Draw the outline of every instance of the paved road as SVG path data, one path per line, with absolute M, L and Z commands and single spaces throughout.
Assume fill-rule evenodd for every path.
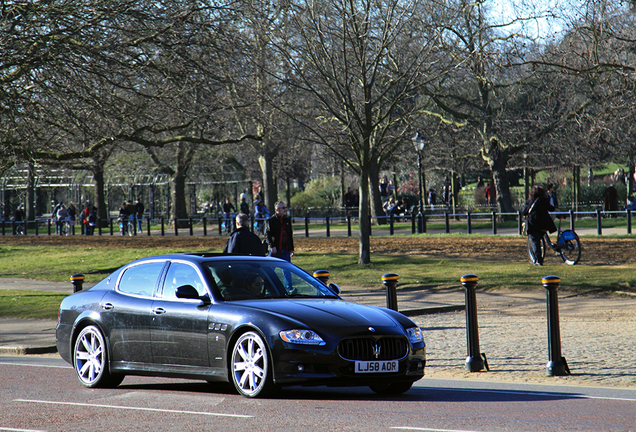
M 409 430 L 446 431 L 632 431 L 636 422 L 636 390 L 626 390 L 448 380 L 424 379 L 406 394 L 389 398 L 376 395 L 366 388 L 335 389 L 293 387 L 270 399 L 249 399 L 236 395 L 222 387 L 194 381 L 145 377 L 129 377 L 116 389 L 86 389 L 78 383 L 71 368 L 58 358 L 26 357 L 0 357 L 0 380 L 3 389 L 0 393 L 0 430 L 41 431 L 123 431 L 140 430 L 167 431 L 178 430 L 183 432 L 207 430 L 222 431 L 405 431 Z
M 481 351 L 488 357 L 490 371 L 471 373 L 465 371 L 466 345 L 466 320 L 464 311 L 432 314 L 416 314 L 412 317 L 424 330 L 428 351 L 427 375 L 405 396 L 382 399 L 366 389 L 293 388 L 285 390 L 278 399 L 250 400 L 227 392 L 226 388 L 197 382 L 146 377 L 127 377 L 120 388 L 109 390 L 93 390 L 80 387 L 72 369 L 55 354 L 18 356 L 0 355 L 0 430 L 170 430 L 226 430 L 324 431 L 445 430 L 515 431 L 554 430 L 635 430 L 636 416 L 636 304 L 634 297 L 587 297 L 563 296 L 559 297 L 562 349 L 573 374 L 562 377 L 546 377 L 547 347 L 546 298 L 543 288 L 527 292 L 500 290 L 493 292 L 477 291 Z M 400 291 L 398 298 L 400 309 L 463 304 L 463 289 L 444 291 Z M 6 338 L 20 334 L 31 344 L 37 336 L 54 337 L 55 321 L 21 321 L 10 335 L 5 321 L 0 321 L 0 347 L 7 344 Z M 385 301 L 383 289 L 350 291 L 344 297 L 362 303 L 383 305 Z M 4 280 L 2 286 L 72 292 L 70 283 L 38 283 Z
M 440 290 L 398 290 L 398 307 L 424 329 L 428 354 L 427 375 L 434 377 L 548 383 L 616 386 L 636 388 L 636 296 L 614 296 L 606 297 L 562 295 L 559 301 L 562 352 L 573 374 L 565 377 L 546 377 L 546 364 L 548 360 L 548 341 L 546 293 L 542 287 L 529 291 L 499 290 L 490 292 L 477 290 L 479 335 L 481 352 L 485 353 L 491 368 L 489 372 L 467 373 L 464 364 L 467 353 L 466 328 L 466 315 L 463 308 L 465 294 L 462 289 Z M 55 352 L 55 320 L 22 320 L 0 319 L 0 354 Z M 364 290 L 345 290 L 343 297 L 348 301 L 386 307 L 386 295 L 384 289 Z M 73 289 L 70 283 L 39 283 L 35 281 L 0 279 L 0 288 L 13 287 L 31 288 L 70 293 Z

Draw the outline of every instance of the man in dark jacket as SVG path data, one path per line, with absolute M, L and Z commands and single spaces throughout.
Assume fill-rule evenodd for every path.
M 285 202 L 279 200 L 275 206 L 275 214 L 267 220 L 266 224 L 265 233 L 266 241 L 269 246 L 271 256 L 283 259 L 287 261 L 291 262 L 291 258 L 294 254 L 293 236 L 291 220 L 287 215 L 287 208 Z
M 247 255 L 264 256 L 266 253 L 265 249 L 259 237 L 249 230 L 249 217 L 243 213 L 239 213 L 236 217 L 236 230 L 233 231 L 224 249 L 223 253 L 243 255 Z
M 541 242 L 544 235 L 548 230 L 551 234 L 557 230 L 549 211 L 554 211 L 555 209 L 550 202 L 546 189 L 536 185 L 531 188 L 530 197 L 526 202 L 521 214 L 528 216 L 527 221 L 527 226 L 528 235 L 532 244 L 534 258 L 533 259 L 534 265 L 543 266 L 543 254 L 541 251 Z

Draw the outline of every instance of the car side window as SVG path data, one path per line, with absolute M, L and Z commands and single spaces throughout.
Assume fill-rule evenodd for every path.
M 150 262 L 133 266 L 125 270 L 119 282 L 118 290 L 124 293 L 151 297 L 153 294 L 159 277 L 165 264 L 164 262 Z
M 200 296 L 206 295 L 206 290 L 202 280 L 194 267 L 183 263 L 176 262 L 172 262 L 168 270 L 164 284 L 162 297 L 166 299 L 177 299 L 176 294 L 177 288 L 184 285 L 191 285 L 196 289 Z

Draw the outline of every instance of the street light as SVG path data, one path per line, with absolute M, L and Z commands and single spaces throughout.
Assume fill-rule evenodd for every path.
M 420 131 L 418 130 L 416 135 L 412 139 L 415 149 L 418 155 L 418 169 L 419 191 L 418 221 L 418 233 L 422 233 L 426 232 L 426 224 L 423 205 L 422 177 L 422 153 L 425 147 L 426 142 L 424 137 Z

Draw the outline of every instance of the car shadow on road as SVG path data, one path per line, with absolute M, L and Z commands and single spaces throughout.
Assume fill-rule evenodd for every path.
M 367 387 L 349 387 L 339 388 L 319 386 L 320 387 L 287 387 L 266 398 L 272 400 L 320 400 L 324 401 L 333 400 L 349 401 L 353 400 L 368 401 L 423 402 L 479 402 L 483 403 L 492 402 L 522 402 L 556 400 L 577 399 L 584 396 L 575 393 L 567 392 L 544 392 L 501 389 L 470 389 L 426 387 L 414 387 L 404 394 L 391 396 L 376 394 Z M 155 390 L 175 392 L 184 392 L 215 395 L 222 395 L 240 397 L 231 384 L 227 383 L 210 383 L 194 381 L 190 382 L 179 381 L 175 382 L 155 382 L 123 384 L 117 388 L 124 390 Z

